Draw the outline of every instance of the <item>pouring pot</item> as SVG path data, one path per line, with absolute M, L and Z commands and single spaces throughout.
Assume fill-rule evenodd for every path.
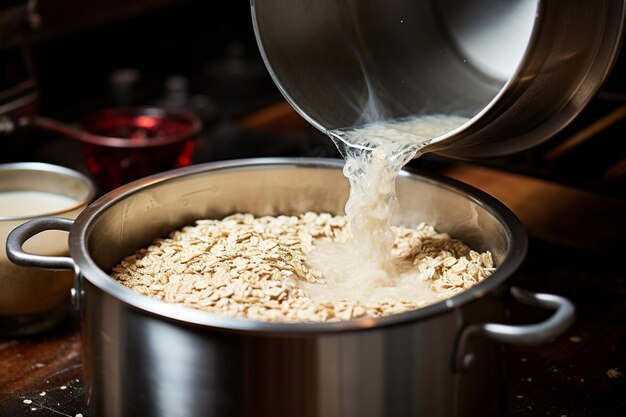
M 536 294 L 509 286 L 507 282 L 524 259 L 528 238 L 516 217 L 499 202 L 478 190 L 452 180 L 402 171 L 396 184 L 402 207 L 394 222 L 410 227 L 426 221 L 481 251 L 491 250 L 497 270 L 483 282 L 449 299 L 415 311 L 384 317 L 329 323 L 271 323 L 226 317 L 167 303 L 136 293 L 113 280 L 108 273 L 122 258 L 181 227 L 203 218 L 217 218 L 240 211 L 260 215 L 299 214 L 308 211 L 342 213 L 349 189 L 342 175 L 342 161 L 317 159 L 253 159 L 187 167 L 143 179 L 114 190 L 89 206 L 75 221 L 58 218 L 38 219 L 17 227 L 7 239 L 8 258 L 21 265 L 75 271 L 76 277 L 72 294 L 75 307 L 80 311 L 84 374 L 89 416 L 270 416 L 274 417 L 489 416 L 503 415 L 506 396 L 501 342 L 532 343 L 546 341 L 560 334 L 573 320 L 575 310 L 569 301 L 556 295 Z M 70 257 L 42 257 L 23 252 L 22 245 L 27 238 L 47 229 L 69 230 Z M 531 325 L 506 324 L 508 303 L 514 300 L 556 310 L 546 321 Z
M 251 0 L 253 22 L 258 43 L 269 71 L 284 96 L 303 117 L 323 132 L 384 120 L 405 118 L 426 114 L 454 114 L 470 118 L 466 124 L 434 140 L 429 149 L 452 157 L 469 158 L 500 156 L 529 148 L 550 138 L 577 116 L 602 85 L 619 53 L 626 15 L 626 0 L 521 0 L 517 1 L 479 0 L 383 1 L 337 0 Z

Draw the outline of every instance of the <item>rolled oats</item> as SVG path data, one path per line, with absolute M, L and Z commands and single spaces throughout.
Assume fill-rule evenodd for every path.
M 317 239 L 345 242 L 351 234 L 345 217 L 308 212 L 300 216 L 255 217 L 250 214 L 236 214 L 220 220 L 200 220 L 194 225 L 172 233 L 168 238 L 158 239 L 146 249 L 142 249 L 125 259 L 112 270 L 112 277 L 137 292 L 167 302 L 226 315 L 265 321 L 296 322 L 318 322 L 356 319 L 360 317 L 377 317 L 406 312 L 425 306 L 428 302 L 418 303 L 402 299 L 363 303 L 357 300 L 344 300 L 336 303 L 314 302 L 297 283 L 301 281 L 324 284 L 324 277 L 308 265 L 306 260 Z M 395 226 L 396 239 L 392 253 L 395 259 L 412 262 L 440 298 L 450 297 L 482 281 L 495 270 L 490 252 L 478 253 L 444 233 L 439 233 L 431 226 L 423 223 L 413 229 Z

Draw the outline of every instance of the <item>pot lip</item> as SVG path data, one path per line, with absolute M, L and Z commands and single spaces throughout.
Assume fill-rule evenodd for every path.
M 229 317 L 168 303 L 139 294 L 117 282 L 95 264 L 88 251 L 87 238 L 91 227 L 107 208 L 136 193 L 181 177 L 221 171 L 259 169 L 274 167 L 342 169 L 344 160 L 319 158 L 253 158 L 200 164 L 161 173 L 135 181 L 110 192 L 91 204 L 79 215 L 71 229 L 69 239 L 70 253 L 84 278 L 102 291 L 126 304 L 149 314 L 189 325 L 196 325 L 230 332 L 271 335 L 310 335 L 372 329 L 409 323 L 443 314 L 481 298 L 495 289 L 510 277 L 521 264 L 526 254 L 528 239 L 521 222 L 506 206 L 491 196 L 471 186 L 443 176 L 418 173 L 413 170 L 404 170 L 399 174 L 403 177 L 415 177 L 422 181 L 462 194 L 497 218 L 504 227 L 510 245 L 503 262 L 488 279 L 453 297 L 420 309 L 404 313 L 377 318 L 363 318 L 354 320 L 328 323 L 276 323 Z

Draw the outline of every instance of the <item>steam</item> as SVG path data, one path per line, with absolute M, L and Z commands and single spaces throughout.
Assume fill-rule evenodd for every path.
M 355 158 L 366 159 L 371 159 L 371 153 L 375 151 L 382 152 L 386 160 L 399 162 L 398 170 L 411 159 L 427 151 L 434 139 L 451 131 L 465 123 L 468 119 L 460 116 L 456 116 L 420 114 L 403 118 L 390 118 L 387 108 L 376 92 L 382 89 L 374 84 L 363 58 L 356 54 L 364 83 L 364 92 L 358 100 L 358 112 L 359 116 L 350 128 L 335 129 L 328 132 L 344 158 L 348 161 Z M 356 102 L 353 108 L 357 108 Z
M 359 58 L 361 71 L 362 69 L 366 88 L 366 97 L 365 103 L 360 113 L 359 118 L 356 123 L 357 126 L 373 124 L 373 123 L 380 122 L 386 119 L 385 112 L 380 100 L 377 95 L 363 63 Z

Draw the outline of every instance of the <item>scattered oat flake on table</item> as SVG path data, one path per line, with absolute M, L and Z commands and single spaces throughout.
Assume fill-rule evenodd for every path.
M 571 336 L 569 339 L 571 343 L 580 343 L 582 340 L 582 338 L 578 336 Z
M 622 372 L 619 371 L 618 368 L 611 368 L 613 369 L 609 369 L 606 374 L 610 378 L 617 378 L 623 375 Z
M 46 392 L 44 391 L 39 394 L 41 396 L 45 396 L 46 394 Z
M 28 399 L 24 399 L 23 402 L 25 404 L 31 404 L 32 402 L 32 400 Z
M 61 388 L 59 389 L 63 390 L 67 389 L 67 386 L 64 385 L 59 387 Z

